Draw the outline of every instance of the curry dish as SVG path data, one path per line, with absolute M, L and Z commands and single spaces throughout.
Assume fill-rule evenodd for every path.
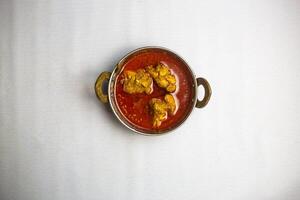
M 140 130 L 147 132 L 157 133 L 166 131 L 174 126 L 177 126 L 179 122 L 184 120 L 191 110 L 191 105 L 195 95 L 195 89 L 194 78 L 188 68 L 186 68 L 186 63 L 175 55 L 158 49 L 155 49 L 150 52 L 146 51 L 129 57 L 125 60 L 123 62 L 114 84 L 114 96 L 116 103 L 116 105 L 120 111 L 121 117 L 125 119 L 130 125 L 135 127 Z
M 176 89 L 176 79 L 174 75 L 172 75 L 170 69 L 165 65 L 160 63 L 155 67 L 151 66 L 147 66 L 146 70 L 142 69 L 138 69 L 136 72 L 129 70 L 124 71 L 124 79 L 121 80 L 123 87 L 124 92 L 131 94 L 135 94 L 142 93 L 151 94 L 153 90 L 153 78 L 158 86 L 159 87 L 164 89 L 168 92 L 174 92 Z M 150 111 L 153 117 L 152 121 L 153 123 L 153 127 L 159 127 L 163 121 L 164 121 L 168 118 L 168 114 L 170 115 L 174 115 L 176 110 L 176 102 L 174 98 L 171 94 L 166 94 L 163 100 L 157 98 L 153 98 L 149 101 L 149 105 L 151 109 Z

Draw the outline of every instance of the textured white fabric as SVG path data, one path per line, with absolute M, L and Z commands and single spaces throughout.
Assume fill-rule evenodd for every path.
M 178 0 L 170 1 L 73 0 L 33 1 L 1 0 L 0 5 L 0 200 L 90 200 L 94 199 L 167 200 L 242 200 L 296 200 L 300 199 L 300 38 L 300 2 L 291 0 L 200 1 Z M 110 110 L 96 99 L 93 89 L 94 82 L 100 72 L 112 70 L 115 63 L 127 52 L 145 45 L 165 46 L 177 52 L 186 59 L 197 75 L 208 79 L 214 92 L 207 108 L 195 110 L 183 126 L 171 134 L 159 137 L 147 137 L 134 134 L 119 123 Z

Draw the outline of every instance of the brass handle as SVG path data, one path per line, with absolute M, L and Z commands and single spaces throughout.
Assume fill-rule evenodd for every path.
M 202 85 L 204 88 L 205 92 L 204 97 L 201 101 L 198 99 L 197 98 L 196 107 L 199 108 L 204 108 L 202 107 L 206 106 L 210 99 L 212 91 L 211 92 L 211 88 L 210 85 L 206 79 L 202 78 L 198 78 L 196 79 L 197 83 L 197 87 L 198 86 Z
M 103 83 L 105 80 L 109 80 L 110 76 L 111 76 L 111 72 L 102 72 L 97 79 L 95 83 L 95 92 L 99 100 L 103 103 L 107 103 L 108 101 L 108 95 L 103 93 L 102 87 Z

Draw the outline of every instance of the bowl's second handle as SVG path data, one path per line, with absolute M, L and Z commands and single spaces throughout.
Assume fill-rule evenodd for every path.
M 205 91 L 204 97 L 201 101 L 198 99 L 197 98 L 196 107 L 198 108 L 202 108 L 206 106 L 210 99 L 212 91 L 211 92 L 211 88 L 210 85 L 206 79 L 202 78 L 198 78 L 196 79 L 197 83 L 197 87 L 198 86 L 202 85 L 204 87 L 204 91 Z
M 96 95 L 101 102 L 103 103 L 107 103 L 108 101 L 108 95 L 103 93 L 103 85 L 104 81 L 108 81 L 111 75 L 111 72 L 102 72 L 97 79 L 95 83 L 95 91 Z

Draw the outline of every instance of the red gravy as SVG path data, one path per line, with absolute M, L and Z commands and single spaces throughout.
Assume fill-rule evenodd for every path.
M 186 66 L 186 65 L 182 60 L 172 53 L 157 49 L 153 49 L 153 50 L 142 52 L 127 59 L 123 65 L 122 71 L 120 73 L 116 78 L 115 87 L 116 104 L 123 115 L 133 126 L 146 131 L 163 131 L 175 126 L 183 120 L 185 119 L 186 115 L 190 113 L 193 102 L 192 103 L 195 93 L 194 78 L 192 74 Z M 175 98 L 177 106 L 177 112 L 173 115 L 168 115 L 168 118 L 157 128 L 152 127 L 152 118 L 151 111 L 148 104 L 151 98 L 156 98 L 164 99 L 163 98 L 167 92 L 156 85 L 155 81 L 153 81 L 153 92 L 149 95 L 144 93 L 140 94 L 129 94 L 123 91 L 123 86 L 120 81 L 123 79 L 123 71 L 130 70 L 136 71 L 138 69 L 151 65 L 155 66 L 160 62 L 168 66 L 171 71 L 176 77 L 176 91 L 172 94 Z

